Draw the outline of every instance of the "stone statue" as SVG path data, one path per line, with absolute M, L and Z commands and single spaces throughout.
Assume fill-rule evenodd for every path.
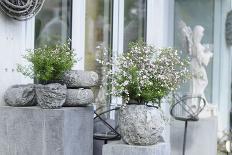
M 191 64 L 193 77 L 192 84 L 192 94 L 195 96 L 200 96 L 204 98 L 206 100 L 204 92 L 208 84 L 208 80 L 206 70 L 206 68 L 210 60 L 213 55 L 209 48 L 205 47 L 201 42 L 202 38 L 204 34 L 204 29 L 202 26 L 198 25 L 194 27 L 193 34 L 192 36 L 193 42 L 191 50 Z
M 204 29 L 201 25 L 196 25 L 192 31 L 190 27 L 186 26 L 186 25 L 183 21 L 180 23 L 182 35 L 184 35 L 185 36 L 183 42 L 185 39 L 185 48 L 187 48 L 187 51 L 191 59 L 191 67 L 192 75 L 193 75 L 191 83 L 190 92 L 193 96 L 200 96 L 206 100 L 206 104 L 207 102 L 204 92 L 208 84 L 208 79 L 206 69 L 211 58 L 212 58 L 213 54 L 210 49 L 209 45 L 207 46 L 202 44 L 201 42 L 204 35 Z M 196 105 L 197 100 L 192 99 L 192 106 Z M 206 108 L 207 110 L 207 106 L 209 107 L 208 103 L 207 105 Z

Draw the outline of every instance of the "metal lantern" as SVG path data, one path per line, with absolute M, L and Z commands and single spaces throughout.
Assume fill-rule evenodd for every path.
M 6 15 L 20 21 L 26 20 L 31 18 L 37 14 L 40 10 L 41 9 L 43 4 L 45 0 L 0 0 L 0 7 Z

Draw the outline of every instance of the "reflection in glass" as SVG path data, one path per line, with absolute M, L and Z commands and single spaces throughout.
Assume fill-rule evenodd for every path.
M 64 42 L 71 38 L 71 15 L 72 5 L 71 0 L 59 0 L 53 1 L 55 0 L 49 0 L 45 1 L 44 5 L 39 14 L 36 16 L 35 21 L 35 47 L 39 47 L 45 45 L 43 44 L 53 45 L 59 42 Z
M 141 39 L 145 40 L 146 36 L 146 0 L 125 0 L 124 3 L 124 50 L 125 52 L 128 48 L 128 43 L 132 41 L 138 41 L 136 40 Z
M 184 38 L 183 37 L 183 26 L 190 26 L 184 30 L 186 34 L 186 30 L 187 31 L 191 32 L 189 34 L 194 31 L 194 27 L 197 25 L 201 25 L 204 29 L 204 34 L 202 34 L 203 36 L 201 43 L 204 44 L 208 44 L 208 48 L 212 51 L 213 51 L 213 46 L 214 26 L 213 28 L 214 22 L 214 0 L 175 0 L 175 19 L 174 44 L 176 49 L 183 51 L 183 54 L 189 54 L 187 53 L 189 46 L 186 42 L 182 42 L 186 39 Z M 213 63 L 212 65 L 213 60 L 211 59 L 209 64 L 205 66 L 208 78 L 208 85 L 205 90 L 205 95 L 208 102 L 212 102 L 212 69 Z M 191 87 L 189 83 L 188 85 L 184 86 L 182 91 L 186 92 L 187 91 L 191 89 Z
M 107 102 L 106 92 L 107 88 L 104 79 L 104 66 L 102 66 L 95 60 L 97 59 L 101 59 L 105 56 L 103 56 L 103 51 L 96 48 L 100 46 L 103 47 L 103 46 L 107 49 L 111 49 L 112 31 L 112 0 L 86 0 L 86 23 L 85 30 L 86 28 L 85 35 L 85 70 L 92 70 L 98 73 L 99 77 L 99 85 L 94 89 L 95 97 L 96 98 L 95 102 L 97 105 L 97 107 L 105 106 L 106 104 L 110 102 Z M 102 85 L 101 89 L 99 86 Z

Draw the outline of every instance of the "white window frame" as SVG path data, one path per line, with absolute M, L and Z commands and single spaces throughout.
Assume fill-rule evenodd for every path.
M 73 68 L 73 69 L 84 70 L 85 52 L 85 21 L 86 1 L 84 0 L 73 0 L 72 3 L 73 7 L 72 5 L 72 47 L 77 56 L 78 59 L 80 59 L 75 65 Z

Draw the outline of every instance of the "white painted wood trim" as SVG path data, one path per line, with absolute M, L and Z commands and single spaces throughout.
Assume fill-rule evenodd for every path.
M 84 0 L 73 0 L 72 3 L 73 7 L 72 5 L 72 47 L 77 55 L 77 58 L 80 59 L 75 65 L 73 68 L 76 69 L 84 70 L 85 51 L 85 16 L 86 16 L 85 12 L 86 8 L 86 1 Z
M 24 22 L 24 34 L 23 38 L 25 38 L 24 45 L 24 51 L 21 52 L 24 54 L 26 53 L 26 50 L 33 49 L 34 49 L 34 43 L 35 27 L 35 17 L 32 18 Z M 33 79 L 31 79 L 22 75 L 20 75 L 21 77 L 21 83 L 33 83 Z M 22 63 L 23 64 L 27 64 L 23 58 L 22 60 L 21 59 Z
M 124 0 L 114 0 L 113 3 L 113 32 L 112 53 L 113 58 L 115 58 L 119 55 L 123 53 L 123 49 L 124 31 Z M 111 100 L 111 106 L 115 106 L 123 104 L 122 103 L 122 98 L 120 97 L 113 97 L 112 95 Z M 110 114 L 110 118 L 114 119 L 114 112 L 111 112 Z
M 220 43 L 221 37 L 221 27 L 222 25 L 217 23 L 221 23 L 221 11 L 222 13 L 221 6 L 221 1 L 217 0 L 215 0 L 215 5 L 214 11 L 215 9 L 214 18 L 214 43 L 213 68 L 213 76 L 212 81 L 213 79 L 212 85 L 213 83 L 212 92 L 212 104 L 217 105 L 220 103 L 219 96 L 220 98 L 220 82 L 217 81 L 220 81 L 220 74 L 218 74 L 220 71 L 220 56 L 221 47 Z
M 123 49 L 124 31 L 124 0 L 114 0 L 113 3 L 113 44 L 112 48 L 113 54 L 113 56 L 117 56 L 119 54 L 123 53 Z
M 119 3 L 118 7 L 119 5 L 118 12 L 119 10 L 118 17 L 118 49 L 117 53 L 118 55 L 122 54 L 124 49 L 123 50 L 124 44 L 124 0 L 118 0 Z
M 171 15 L 170 17 L 170 12 L 171 14 L 173 10 L 168 10 L 173 7 L 173 0 L 147 0 L 147 37 L 146 39 L 148 44 L 159 47 L 163 47 L 168 46 L 172 43 L 170 42 L 172 37 L 169 33 L 170 29 L 172 24 L 173 18 L 169 18 L 174 15 Z

